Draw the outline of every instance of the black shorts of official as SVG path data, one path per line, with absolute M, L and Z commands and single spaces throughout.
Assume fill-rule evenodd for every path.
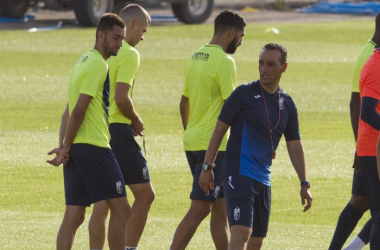
M 221 183 L 222 165 L 224 157 L 225 152 L 219 151 L 215 160 L 216 167 L 213 169 L 214 177 L 214 190 L 209 190 L 209 195 L 208 197 L 200 187 L 198 183 L 199 178 L 202 171 L 202 165 L 204 162 L 206 151 L 202 150 L 203 151 L 185 151 L 186 155 L 193 178 L 193 182 L 192 189 L 190 196 L 190 200 L 206 200 L 210 201 L 215 202 L 217 198 L 224 198 L 224 192 Z
M 370 209 L 371 215 L 374 219 L 376 215 L 380 210 L 380 184 L 377 166 L 376 156 L 361 156 L 359 157 L 361 166 L 362 174 L 364 182 Z
M 238 175 L 228 176 L 223 178 L 222 183 L 224 189 L 226 201 L 227 213 L 229 225 L 230 227 L 237 225 L 246 226 L 252 228 L 252 232 L 251 237 L 266 237 L 269 221 L 271 205 L 271 187 L 265 185 L 246 176 Z
M 365 196 L 367 195 L 366 192 L 363 178 L 362 173 L 356 173 L 354 169 L 353 177 L 352 190 L 352 195 L 361 196 Z
M 88 144 L 73 144 L 71 147 L 69 161 L 67 165 L 63 167 L 66 205 L 88 206 L 98 201 L 124 197 L 126 196 L 125 185 L 119 166 L 111 149 L 99 147 Z
M 113 151 L 119 164 L 126 185 L 146 183 L 150 183 L 150 177 L 148 168 L 146 160 L 141 149 L 139 145 L 136 141 L 134 137 L 134 132 L 131 126 L 127 124 L 119 123 L 111 123 L 109 129 L 111 137 L 110 144 Z

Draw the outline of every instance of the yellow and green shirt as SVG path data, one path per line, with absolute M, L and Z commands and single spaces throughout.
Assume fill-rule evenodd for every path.
M 185 151 L 192 151 L 207 150 L 207 148 L 217 120 L 224 102 L 234 90 L 236 79 L 236 66 L 232 57 L 225 53 L 221 47 L 217 45 L 208 44 L 201 47 L 194 53 L 185 71 L 185 82 L 182 95 L 189 98 L 190 114 L 187 127 L 184 136 L 184 147 Z M 227 134 L 223 139 L 219 151 L 226 151 Z
M 129 93 L 130 97 L 133 89 L 133 84 L 135 76 L 139 68 L 140 60 L 140 56 L 138 51 L 123 40 L 123 46 L 121 47 L 117 56 L 110 57 L 107 61 L 110 71 L 109 70 L 110 80 L 110 123 L 122 123 L 131 124 L 131 120 L 125 117 L 121 112 L 117 106 L 115 102 L 114 96 L 115 96 L 116 85 L 118 82 L 128 84 L 131 86 Z
M 108 102 L 109 82 L 107 73 L 108 71 L 108 66 L 99 51 L 95 50 L 90 50 L 79 59 L 72 70 L 70 77 L 68 90 L 69 94 L 69 110 L 70 116 L 75 106 L 80 94 L 84 94 L 93 97 L 86 112 L 85 117 L 78 131 L 73 143 L 84 143 L 106 148 L 110 148 L 109 144 L 110 136 L 108 129 Z
M 359 84 L 360 74 L 362 69 L 364 65 L 367 61 L 368 59 L 373 53 L 376 46 L 376 45 L 372 40 L 368 40 L 368 41 L 364 47 L 362 49 L 357 59 L 356 59 L 353 77 L 352 84 L 352 92 L 356 92 L 359 93 Z

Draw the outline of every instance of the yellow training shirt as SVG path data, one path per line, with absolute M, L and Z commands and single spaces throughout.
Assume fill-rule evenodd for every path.
M 184 136 L 184 147 L 185 151 L 192 151 L 207 150 L 208 145 L 218 117 L 224 102 L 227 99 L 234 89 L 236 81 L 236 67 L 233 58 L 224 52 L 220 46 L 208 44 L 201 47 L 194 53 L 185 71 L 185 84 L 183 90 L 183 95 L 189 98 L 190 110 L 190 114 L 187 127 Z M 223 140 L 219 150 L 226 151 L 227 134 Z
M 75 106 L 80 94 L 84 94 L 93 97 L 87 109 L 84 120 L 79 129 L 73 143 L 84 143 L 106 148 L 110 148 L 109 142 L 110 136 L 108 129 L 108 104 L 109 82 L 107 75 L 108 67 L 100 52 L 96 50 L 90 50 L 79 59 L 72 70 L 70 77 L 68 90 L 69 94 L 69 110 L 70 116 Z
M 117 56 L 113 56 L 108 59 L 107 62 L 109 66 L 110 84 L 110 123 L 122 123 L 131 124 L 131 120 L 125 117 L 121 112 L 117 106 L 115 102 L 114 96 L 115 96 L 116 85 L 118 82 L 127 84 L 131 85 L 129 93 L 130 97 L 133 89 L 133 83 L 137 72 L 139 68 L 140 60 L 140 56 L 138 51 L 123 40 L 123 46 L 121 47 Z

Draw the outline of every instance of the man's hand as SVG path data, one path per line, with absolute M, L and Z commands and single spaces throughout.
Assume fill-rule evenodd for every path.
M 357 152 L 355 151 L 353 166 L 352 166 L 357 174 L 361 174 L 361 167 L 359 157 L 357 156 Z
M 198 183 L 201 188 L 205 193 L 208 197 L 209 193 L 209 189 L 213 190 L 214 188 L 214 174 L 212 169 L 205 171 L 202 170 L 202 171 L 199 178 Z
M 131 126 L 134 131 L 134 136 L 143 136 L 144 134 L 143 135 L 143 131 L 145 128 L 143 122 L 139 116 L 138 119 L 133 120 L 131 124 Z
M 304 206 L 304 208 L 303 212 L 305 212 L 311 208 L 312 202 L 313 199 L 311 194 L 309 190 L 310 189 L 305 186 L 301 186 L 301 190 L 300 193 L 302 205 Z M 305 207 L 305 200 L 307 200 L 307 204 Z
M 69 153 L 62 148 L 60 147 L 58 148 L 56 148 L 48 152 L 48 156 L 49 155 L 55 154 L 56 155 L 53 159 L 45 161 L 48 163 L 54 166 L 58 166 L 63 163 L 63 167 L 64 166 L 68 163 L 69 159 Z

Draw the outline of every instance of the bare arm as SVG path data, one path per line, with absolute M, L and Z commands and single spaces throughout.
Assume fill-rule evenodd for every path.
M 67 103 L 64 113 L 62 114 L 61 121 L 59 135 L 59 147 L 63 147 L 63 143 L 65 136 L 67 125 L 69 118 L 69 107 Z
M 287 141 L 286 143 L 288 152 L 293 166 L 298 176 L 300 181 L 307 181 L 306 168 L 303 146 L 301 140 L 294 140 L 292 141 Z M 301 190 L 300 193 L 302 205 L 305 205 L 305 199 L 307 200 L 307 204 L 304 208 L 304 212 L 308 210 L 311 207 L 312 203 L 312 198 L 311 194 L 309 190 L 306 186 L 301 186 Z
M 182 95 L 180 103 L 180 112 L 183 126 L 184 130 L 186 130 L 188 123 L 188 121 L 190 113 L 189 98 L 185 96 Z
M 58 148 L 55 148 L 47 153 L 50 155 L 54 154 L 58 155 L 60 151 L 63 147 L 63 143 L 65 136 L 67 125 L 69 117 L 69 107 L 67 103 L 65 110 L 63 114 L 62 114 L 60 127 L 59 134 L 59 144 Z M 56 158 L 52 159 L 54 160 L 48 160 L 47 162 L 53 165 L 54 165 L 58 166 L 52 162 L 54 162 Z M 63 162 L 64 166 L 68 161 L 68 157 L 64 159 Z
M 208 147 L 205 157 L 205 162 L 213 165 L 223 138 L 229 127 L 227 124 L 219 120 L 218 120 L 210 141 Z M 209 188 L 213 189 L 214 182 L 214 178 L 213 171 L 211 168 L 210 170 L 204 171 L 201 172 L 198 183 L 203 191 L 205 192 L 208 197 L 209 194 Z
M 130 87 L 132 87 L 128 84 L 119 82 L 116 84 L 115 97 L 114 95 L 115 102 L 118 108 L 123 115 L 132 121 L 131 125 L 134 131 L 135 135 L 138 135 L 143 136 L 143 132 L 141 132 L 145 129 L 142 120 L 135 110 L 134 107 L 132 100 L 129 95 Z
M 53 165 L 58 166 L 64 162 L 68 162 L 69 153 L 71 146 L 80 127 L 84 119 L 88 106 L 92 99 L 92 97 L 84 94 L 80 94 L 75 107 L 72 112 L 71 116 L 69 118 L 67 125 L 64 142 L 63 147 L 58 149 L 54 152 L 57 155 L 54 159 L 46 161 Z

